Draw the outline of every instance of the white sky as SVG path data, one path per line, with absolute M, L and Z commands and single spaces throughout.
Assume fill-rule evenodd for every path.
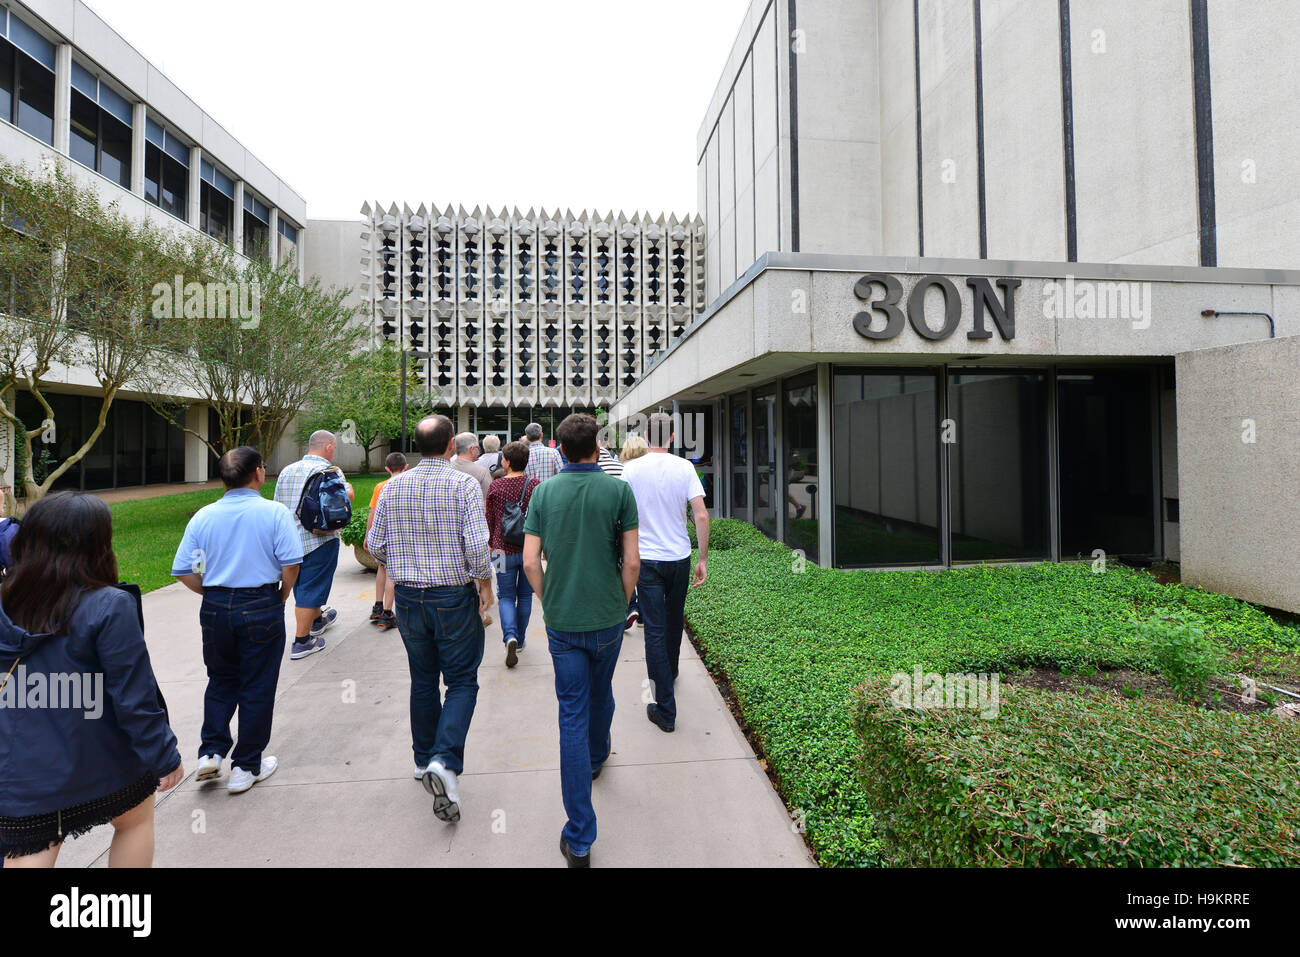
M 750 0 L 373 0 L 361 4 L 332 0 L 88 0 L 95 11 L 267 165 L 306 198 L 310 218 L 358 218 L 362 201 L 480 205 L 696 213 L 695 136 Z

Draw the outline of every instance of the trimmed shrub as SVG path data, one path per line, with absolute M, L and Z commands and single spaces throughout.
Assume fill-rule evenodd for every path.
M 1250 604 L 1179 585 L 1161 585 L 1148 575 L 1112 563 L 1099 575 L 1087 563 L 968 567 L 949 571 L 853 572 L 811 566 L 745 522 L 713 521 L 708 582 L 688 593 L 687 620 L 708 668 L 729 678 L 739 710 L 760 743 L 790 807 L 802 813 L 808 839 L 820 862 L 833 867 L 880 864 L 883 850 L 873 825 L 871 809 L 856 772 L 852 706 L 856 687 L 869 677 L 922 667 L 937 672 L 1005 672 L 1029 666 L 1076 671 L 1123 668 L 1152 672 L 1157 665 L 1151 646 L 1128 622 L 1149 619 L 1158 608 L 1186 608 L 1209 638 L 1221 643 L 1258 675 L 1296 675 L 1296 628 L 1279 625 Z
M 1297 866 L 1300 856 L 1296 828 L 1300 815 L 1300 726 L 1267 717 L 1192 708 L 1174 701 L 1130 700 L 1102 692 L 1064 693 L 1027 688 L 1003 688 L 999 717 L 987 722 L 970 710 L 905 710 L 891 705 L 888 679 L 873 678 L 859 688 L 854 707 L 860 780 L 891 863 L 915 866 Z

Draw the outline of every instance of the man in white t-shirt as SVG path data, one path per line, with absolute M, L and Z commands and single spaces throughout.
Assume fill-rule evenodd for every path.
M 623 478 L 633 489 L 639 516 L 639 552 L 641 567 L 636 591 L 643 623 L 648 676 L 655 695 L 655 702 L 647 705 L 647 718 L 664 732 L 675 729 L 676 709 L 674 690 L 684 625 L 684 608 L 688 587 L 699 587 L 706 580 L 709 525 L 702 484 L 692 462 L 667 452 L 673 442 L 672 417 L 661 412 L 650 416 L 647 438 L 651 452 L 624 464 Z M 690 564 L 691 549 L 686 526 L 686 514 L 688 505 L 695 524 L 699 556 L 692 575 Z

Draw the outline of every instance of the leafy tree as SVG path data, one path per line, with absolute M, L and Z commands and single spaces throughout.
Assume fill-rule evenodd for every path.
M 109 411 L 118 393 L 128 385 L 150 392 L 157 382 L 155 351 L 160 344 L 159 328 L 148 319 L 151 291 L 158 276 L 168 274 L 185 253 L 176 237 L 125 217 L 115 203 L 104 206 L 95 190 L 75 182 L 62 163 L 52 163 L 40 172 L 0 161 L 0 276 L 8 281 L 0 324 L 0 412 L 23 447 L 21 483 L 29 501 L 37 499 L 89 452 L 106 427 Z M 38 479 L 33 467 L 42 458 L 33 455 L 33 440 L 56 434 L 60 424 L 44 392 L 48 376 L 67 367 L 85 367 L 100 385 L 100 406 L 96 422 L 78 449 Z M 28 391 L 44 411 L 44 422 L 31 429 L 17 417 L 16 394 L 19 387 Z
M 191 263 L 193 274 L 240 291 L 242 298 L 257 305 L 252 316 L 233 309 L 198 319 L 173 319 L 169 324 L 175 369 L 217 414 L 218 435 L 201 436 L 214 456 L 241 444 L 252 444 L 269 456 L 291 422 L 315 391 L 341 377 L 365 341 L 365 330 L 355 319 L 355 311 L 343 304 L 347 290 L 325 289 L 315 277 L 299 284 L 297 263 L 291 256 L 276 266 L 258 257 L 249 261 L 220 246 L 195 251 Z M 166 400 L 157 402 L 159 413 L 168 413 Z
M 391 343 L 385 342 L 378 347 L 353 356 L 344 372 L 325 387 L 313 393 L 299 421 L 297 433 L 299 440 L 305 442 L 312 432 L 325 429 L 348 436 L 363 447 L 367 464 L 373 452 L 401 433 L 402 420 L 400 351 Z M 407 417 L 408 429 L 435 409 L 438 398 L 415 394 L 418 381 L 414 375 L 408 375 Z

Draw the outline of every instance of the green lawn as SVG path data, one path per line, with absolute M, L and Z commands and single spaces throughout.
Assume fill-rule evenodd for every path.
M 111 506 L 114 520 L 114 544 L 121 580 L 138 584 L 146 592 L 174 583 L 170 568 L 185 527 L 190 517 L 202 507 L 219 499 L 223 493 L 220 488 L 118 503 Z M 375 485 L 388 477 L 385 473 L 347 477 L 355 489 L 356 508 L 366 508 Z M 263 497 L 273 497 L 275 482 L 269 480 L 262 489 Z
M 855 767 L 859 747 L 852 728 L 855 690 L 868 678 L 923 666 L 927 672 L 1005 672 L 1027 666 L 1053 669 L 1130 668 L 1150 673 L 1154 667 L 1152 651 L 1127 625 L 1130 618 L 1144 619 L 1159 607 L 1184 608 L 1204 625 L 1205 633 L 1228 647 L 1238 668 L 1295 679 L 1300 673 L 1300 633 L 1243 602 L 1179 585 L 1162 585 L 1148 574 L 1112 564 L 1104 574 L 1094 574 L 1089 563 L 970 567 L 948 571 L 851 572 L 800 565 L 787 547 L 774 543 L 745 523 L 724 520 L 713 522 L 708 583 L 688 596 L 687 619 L 709 669 L 728 678 L 744 718 L 761 743 L 792 810 L 799 811 L 815 853 L 823 865 L 877 865 L 889 860 Z

